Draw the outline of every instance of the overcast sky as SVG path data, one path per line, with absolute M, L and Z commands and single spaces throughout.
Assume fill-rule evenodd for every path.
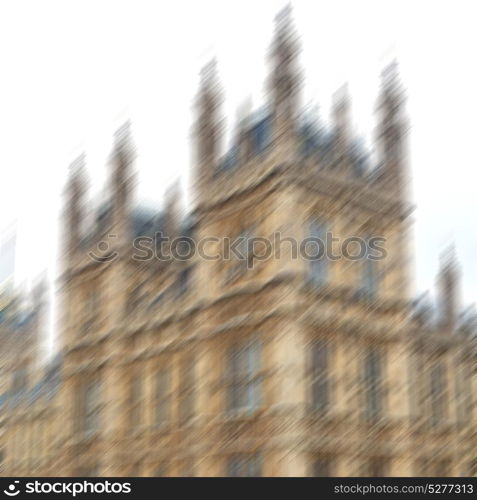
M 285 2 L 268 0 L 214 1 L 199 0 L 183 1 L 40 1 L 5 0 L 0 3 L 0 229 L 16 220 L 18 224 L 17 283 L 31 278 L 56 261 L 56 228 L 68 163 L 85 150 L 94 191 L 99 192 L 105 177 L 105 165 L 115 129 L 130 117 L 138 151 L 139 197 L 159 205 L 166 185 L 179 176 L 185 177 L 190 167 L 189 142 L 192 100 L 196 91 L 200 67 L 215 55 L 227 97 L 226 110 L 233 124 L 238 106 L 251 94 L 254 106 L 260 106 L 266 69 L 265 56 L 272 34 L 274 16 Z M 407 109 L 411 122 L 411 146 L 414 201 L 418 208 L 415 214 L 417 291 L 433 287 L 439 254 L 452 239 L 464 270 L 464 294 L 466 303 L 477 300 L 477 237 L 474 220 L 477 211 L 475 138 L 477 113 L 475 48 L 477 44 L 475 1 L 293 1 L 295 21 L 304 46 L 301 59 L 306 75 L 305 102 L 318 103 L 327 120 L 331 94 L 346 81 L 353 99 L 353 121 L 358 131 L 370 140 L 374 124 L 373 112 L 378 91 L 380 69 L 397 56 L 408 97 Z

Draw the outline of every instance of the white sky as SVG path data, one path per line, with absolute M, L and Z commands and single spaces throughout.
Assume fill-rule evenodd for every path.
M 159 204 L 165 188 L 176 177 L 185 176 L 190 166 L 189 145 L 192 100 L 196 92 L 200 67 L 216 54 L 227 99 L 227 113 L 233 123 L 237 107 L 252 94 L 254 104 L 259 106 L 266 72 L 265 57 L 272 35 L 274 14 L 284 5 L 283 0 L 195 1 L 40 1 L 4 0 L 0 5 L 0 229 L 18 220 L 17 282 L 27 281 L 55 262 L 57 249 L 56 226 L 68 164 L 81 152 L 85 150 L 95 191 L 100 191 L 114 130 L 130 117 L 138 150 L 139 196 Z M 407 108 L 411 121 L 411 154 L 415 203 L 417 290 L 433 287 L 439 254 L 452 239 L 464 269 L 464 294 L 466 303 L 477 299 L 477 264 L 473 258 L 477 249 L 474 216 L 477 210 L 475 140 L 477 114 L 475 48 L 477 44 L 475 1 L 293 1 L 296 26 L 302 37 L 302 62 L 306 75 L 305 101 L 318 102 L 326 120 L 331 94 L 347 80 L 352 97 L 355 126 L 369 138 L 373 127 L 373 113 L 381 68 L 396 55 L 409 98 Z

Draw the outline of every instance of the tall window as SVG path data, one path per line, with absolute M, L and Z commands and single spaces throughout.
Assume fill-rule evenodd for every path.
M 99 430 L 100 424 L 100 412 L 101 408 L 100 395 L 100 384 L 99 380 L 95 379 L 88 382 L 83 388 L 83 396 L 81 418 L 81 429 L 85 435 L 93 434 Z
M 388 476 L 389 472 L 389 460 L 385 457 L 373 457 L 368 460 L 367 465 L 367 469 L 365 472 L 366 476 L 373 477 L 384 477 Z
M 361 289 L 364 295 L 369 298 L 375 298 L 378 288 L 378 283 L 377 262 L 368 258 L 364 258 L 362 262 L 362 278 Z
M 254 153 L 259 154 L 263 153 L 266 149 L 270 142 L 270 132 L 271 126 L 269 117 L 266 117 L 258 122 L 255 126 L 253 126 L 249 132 L 253 150 Z
M 154 471 L 154 477 L 167 477 L 168 475 L 168 466 L 167 462 L 164 461 L 157 464 Z
M 130 390 L 129 397 L 130 421 L 130 429 L 131 431 L 138 426 L 142 425 L 143 415 L 143 403 L 144 399 L 143 388 L 143 380 L 140 374 L 134 374 L 130 381 L 129 392 Z
M 373 349 L 367 353 L 365 360 L 364 373 L 365 409 L 365 414 L 368 419 L 376 419 L 381 415 L 383 408 L 383 362 L 381 354 L 376 350 Z
M 156 378 L 156 425 L 160 426 L 166 424 L 170 421 L 171 405 L 171 390 L 170 369 L 163 369 L 157 373 Z
M 14 371 L 12 378 L 11 387 L 11 394 L 16 395 L 20 393 L 26 389 L 28 380 L 27 371 L 25 368 L 21 368 Z
M 191 272 L 192 270 L 190 266 L 181 270 L 178 275 L 176 279 L 175 285 L 176 293 L 176 297 L 180 297 L 188 292 L 190 286 L 191 278 Z
M 431 379 L 430 381 L 431 403 L 431 420 L 434 425 L 440 422 L 445 418 L 447 406 L 446 395 L 446 370 L 443 362 L 439 362 L 432 367 L 430 375 Z
M 230 477 L 260 477 L 262 473 L 262 462 L 259 453 L 253 454 L 236 454 L 229 457 L 227 467 L 227 475 Z
M 312 477 L 331 477 L 331 460 L 327 457 L 318 457 L 313 461 L 312 468 Z
M 261 388 L 262 380 L 260 372 L 261 356 L 261 344 L 257 341 L 253 341 L 247 344 L 238 346 L 233 346 L 229 355 L 230 384 L 229 405 L 230 410 L 240 411 L 241 410 L 253 411 L 259 407 L 261 402 Z
M 253 239 L 254 232 L 252 228 L 248 228 L 236 236 L 231 242 L 235 251 L 230 250 L 230 254 L 228 257 L 231 261 L 229 266 L 227 268 L 226 282 L 232 281 L 238 278 L 247 272 L 247 271 L 253 264 Z
M 83 329 L 85 333 L 86 333 L 92 329 L 97 321 L 98 314 L 99 310 L 99 294 L 97 290 L 93 289 L 89 290 L 85 299 L 84 309 L 83 316 Z
M 191 357 L 185 357 L 182 361 L 181 366 L 180 379 L 179 412 L 179 418 L 181 423 L 184 423 L 188 421 L 193 417 L 195 408 L 195 360 Z
M 325 411 L 329 405 L 329 346 L 323 341 L 319 341 L 312 346 L 311 353 L 311 380 L 312 406 L 314 410 L 321 411 Z
M 313 238 L 306 246 L 306 254 L 311 258 L 310 263 L 310 279 L 313 284 L 321 285 L 326 283 L 328 274 L 328 265 L 326 255 L 326 236 L 327 230 L 326 225 L 321 221 L 315 220 L 310 223 L 310 237 Z

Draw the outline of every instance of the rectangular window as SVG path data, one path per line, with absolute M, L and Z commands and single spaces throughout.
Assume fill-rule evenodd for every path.
M 361 290 L 365 297 L 370 298 L 370 299 L 375 297 L 377 293 L 378 287 L 378 283 L 377 262 L 368 258 L 364 258 L 362 262 L 362 277 Z
M 446 416 L 447 401 L 446 400 L 446 371 L 444 363 L 441 362 L 434 365 L 431 370 L 430 376 L 431 408 L 431 420 L 433 425 L 435 425 L 442 421 Z
M 87 435 L 93 434 L 99 430 L 100 426 L 100 411 L 101 407 L 100 402 L 100 384 L 98 380 L 92 380 L 86 384 L 83 388 L 82 415 L 81 413 L 82 425 L 82 432 Z
M 321 341 L 316 343 L 312 346 L 311 353 L 311 378 L 312 406 L 315 411 L 325 411 L 329 405 L 329 358 L 328 346 L 325 342 Z
M 227 475 L 230 477 L 260 477 L 262 474 L 262 464 L 260 455 L 258 453 L 254 454 L 236 454 L 229 457 L 227 467 Z
M 434 469 L 434 474 L 432 474 L 436 477 L 446 477 L 451 475 L 451 460 L 447 460 L 443 459 L 445 460 L 439 460 L 435 462 L 433 469 Z
M 14 371 L 12 378 L 11 389 L 11 395 L 17 395 L 23 391 L 27 388 L 27 384 L 28 378 L 26 369 L 22 368 Z
M 156 378 L 156 425 L 160 426 L 170 422 L 171 402 L 171 389 L 170 370 L 164 369 L 157 373 Z
M 95 290 L 89 290 L 84 302 L 83 321 L 83 328 L 84 334 L 92 330 L 98 318 L 99 308 L 99 293 Z
M 252 412 L 261 406 L 261 390 L 262 378 L 260 373 L 261 355 L 261 344 L 257 341 L 253 341 L 243 346 L 233 346 L 229 355 L 230 384 L 229 393 L 229 409 L 235 411 L 247 411 Z
M 176 297 L 178 298 L 184 295 L 188 292 L 190 286 L 191 276 L 191 268 L 189 267 L 181 270 L 178 275 L 175 285 L 176 291 Z
M 182 424 L 188 421 L 194 416 L 195 404 L 195 360 L 191 357 L 186 357 L 181 364 L 180 379 L 179 412 L 179 419 Z
M 389 466 L 388 459 L 384 457 L 373 457 L 368 460 L 367 467 L 366 476 L 371 477 L 384 477 L 388 476 L 389 472 Z
M 168 477 L 168 469 L 167 462 L 161 462 L 155 467 L 154 476 L 155 477 Z
M 306 246 L 305 252 L 310 264 L 310 281 L 316 285 L 322 285 L 326 283 L 328 275 L 328 264 L 326 254 L 326 235 L 327 231 L 326 224 L 320 221 L 315 220 L 310 223 L 310 238 L 312 238 Z
M 318 457 L 313 461 L 312 468 L 312 477 L 331 477 L 331 460 L 327 457 Z
M 130 382 L 129 393 L 130 413 L 130 430 L 134 430 L 138 426 L 142 425 L 143 415 L 143 401 L 144 397 L 143 392 L 143 380 L 140 374 L 134 374 Z
M 365 358 L 364 375 L 365 406 L 365 413 L 367 418 L 372 420 L 380 417 L 383 409 L 383 361 L 379 352 L 375 350 L 370 350 Z
M 246 273 L 248 269 L 253 266 L 253 240 L 254 234 L 253 230 L 250 228 L 243 231 L 235 237 L 235 240 L 231 239 L 231 248 L 235 248 L 235 251 L 230 250 L 231 265 L 228 272 L 227 281 L 232 281 Z

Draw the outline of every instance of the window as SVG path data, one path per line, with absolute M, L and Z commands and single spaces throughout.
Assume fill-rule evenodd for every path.
M 373 457 L 368 460 L 367 467 L 366 476 L 371 477 L 384 477 L 388 476 L 389 472 L 389 466 L 388 459 L 384 457 Z
M 185 357 L 182 362 L 181 366 L 180 381 L 179 418 L 180 422 L 184 423 L 190 420 L 194 416 L 195 398 L 195 363 L 193 357 Z
M 227 467 L 227 475 L 230 477 L 260 477 L 262 467 L 260 454 L 236 454 L 229 457 Z
M 191 268 L 189 267 L 181 270 L 178 275 L 175 285 L 176 291 L 176 297 L 180 297 L 188 292 L 190 284 L 191 276 Z
M 252 268 L 253 264 L 253 241 L 254 233 L 251 228 L 244 230 L 234 238 L 231 238 L 229 256 L 224 255 L 224 260 L 230 259 L 231 261 L 227 271 L 226 281 L 232 281 L 238 278 L 247 272 L 248 269 Z
M 95 290 L 90 290 L 87 294 L 84 304 L 83 321 L 83 330 L 85 333 L 89 331 L 93 328 L 96 321 L 99 309 L 99 293 Z
M 77 469 L 76 473 L 76 477 L 98 477 L 98 467 L 93 465 L 94 466 L 87 466 Z
M 180 476 L 183 477 L 193 477 L 195 476 L 195 472 L 194 463 L 192 459 L 183 460 L 180 466 Z
M 459 362 L 460 369 L 457 374 L 456 382 L 457 410 L 458 418 L 462 421 L 467 421 L 471 419 L 472 415 L 472 389 L 471 385 L 472 375 L 472 368 L 465 358 L 461 358 Z
M 312 346 L 311 353 L 311 380 L 312 406 L 315 411 L 324 411 L 328 408 L 329 402 L 329 370 L 328 366 L 329 362 L 328 358 L 329 354 L 328 349 L 328 345 L 323 341 L 319 341 Z
M 141 303 L 144 299 L 143 287 L 142 285 L 138 285 L 129 292 L 126 305 L 126 315 L 134 315 L 138 310 Z
M 170 385 L 170 371 L 167 369 L 163 369 L 157 373 L 156 378 L 156 425 L 160 426 L 166 424 L 170 419 L 171 404 Z
M 156 467 L 154 473 L 154 477 L 167 477 L 168 475 L 168 467 L 166 462 L 160 462 Z
M 252 412 L 260 406 L 261 398 L 261 387 L 262 381 L 260 373 L 261 344 L 257 341 L 253 341 L 243 346 L 233 346 L 230 352 L 229 359 L 230 381 L 230 390 L 229 409 L 235 411 L 246 410 Z
M 362 262 L 362 277 L 361 290 L 365 297 L 370 298 L 374 298 L 377 292 L 378 286 L 377 261 L 366 258 Z
M 367 419 L 377 419 L 381 415 L 383 403 L 382 374 L 382 367 L 383 361 L 379 352 L 375 350 L 370 350 L 365 358 L 364 377 L 365 403 L 366 407 L 365 411 Z
M 143 380 L 140 374 L 134 374 L 131 380 L 129 389 L 130 391 L 129 399 L 130 407 L 130 430 L 134 430 L 136 427 L 141 425 L 143 416 Z
M 306 254 L 311 258 L 310 263 L 310 281 L 316 285 L 323 285 L 327 280 L 328 269 L 326 253 L 326 234 L 327 232 L 326 225 L 322 222 L 315 220 L 310 223 L 310 237 L 314 239 L 306 247 Z
M 434 365 L 431 370 L 430 376 L 431 408 L 431 420 L 433 425 L 436 425 L 444 419 L 446 415 L 446 408 L 447 404 L 446 397 L 446 372 L 444 363 L 441 362 Z
M 100 407 L 100 385 L 98 380 L 93 380 L 86 384 L 83 389 L 83 396 L 81 418 L 81 429 L 84 434 L 89 435 L 99 431 Z
M 22 368 L 14 371 L 12 378 L 11 389 L 11 394 L 16 395 L 24 391 L 27 387 L 27 382 L 28 378 L 26 369 Z
M 263 153 L 266 149 L 270 142 L 270 132 L 271 126 L 269 117 L 267 117 L 258 122 L 256 125 L 251 128 L 250 133 L 250 137 L 253 150 L 254 154 L 259 154 Z
M 331 460 L 327 457 L 318 457 L 313 461 L 312 468 L 312 477 L 331 477 Z
M 449 460 L 443 459 L 445 460 L 440 460 L 436 461 L 433 468 L 434 472 L 433 476 L 438 477 L 446 477 L 451 475 L 451 461 Z

